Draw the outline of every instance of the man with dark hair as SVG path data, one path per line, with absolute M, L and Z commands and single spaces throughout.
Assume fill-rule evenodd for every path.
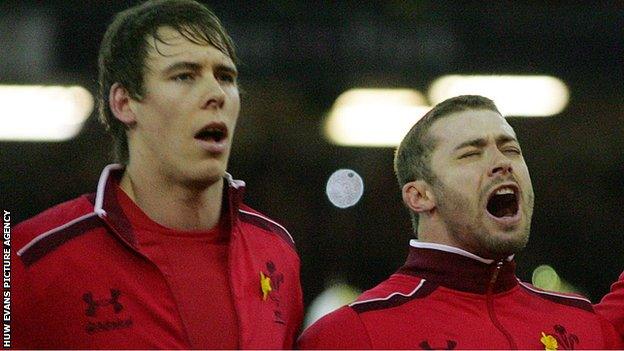
M 146 2 L 118 14 L 104 36 L 99 57 L 99 84 L 100 117 L 113 135 L 118 164 L 107 166 L 102 173 L 96 192 L 56 206 L 14 227 L 14 246 L 18 249 L 13 266 L 13 347 L 34 349 L 248 349 L 291 348 L 302 319 L 302 295 L 299 280 L 299 261 L 292 238 L 286 229 L 271 219 L 243 204 L 244 182 L 232 178 L 226 171 L 240 104 L 235 51 L 231 40 L 215 15 L 200 3 L 190 0 L 158 0 Z
M 438 104 L 411 128 L 399 146 L 395 158 L 395 169 L 405 204 L 412 214 L 414 229 L 418 239 L 410 241 L 410 252 L 404 266 L 387 280 L 362 294 L 356 301 L 322 318 L 305 331 L 297 342 L 301 349 L 545 349 L 600 349 L 621 347 L 612 326 L 594 313 L 590 302 L 581 297 L 539 290 L 518 280 L 515 275 L 514 254 L 523 249 L 528 240 L 534 199 L 530 176 L 515 133 L 491 100 L 478 96 L 459 96 Z

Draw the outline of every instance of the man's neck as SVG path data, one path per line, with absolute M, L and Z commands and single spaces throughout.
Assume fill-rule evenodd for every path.
M 442 220 L 433 220 L 421 217 L 419 221 L 417 236 L 420 242 L 439 244 L 457 248 L 483 258 L 495 260 L 503 259 L 513 254 L 514 253 L 502 253 L 489 251 L 483 246 L 479 246 L 473 241 L 472 243 L 466 240 L 462 240 L 463 236 L 455 234 L 454 236 L 448 226 Z
M 121 179 L 120 186 L 124 191 L 137 205 L 149 217 L 156 222 L 168 228 L 180 230 L 209 230 L 218 224 L 222 208 L 223 178 L 204 187 L 191 187 L 177 182 L 157 172 L 147 174 L 129 166 Z

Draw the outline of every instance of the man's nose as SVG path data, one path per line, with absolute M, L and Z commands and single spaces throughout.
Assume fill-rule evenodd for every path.
M 209 77 L 204 84 L 205 93 L 204 98 L 204 103 L 202 107 L 205 109 L 219 109 L 223 107 L 225 100 L 225 93 L 220 83 L 217 79 L 213 77 Z
M 509 174 L 513 172 L 511 161 L 503 154 L 498 150 L 496 150 L 493 162 L 488 174 L 491 177 L 499 175 L 505 175 Z

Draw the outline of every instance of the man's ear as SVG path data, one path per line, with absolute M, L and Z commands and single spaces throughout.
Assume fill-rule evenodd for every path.
M 402 189 L 402 194 L 403 200 L 407 207 L 414 212 L 419 213 L 428 212 L 435 208 L 436 204 L 435 198 L 428 183 L 422 180 L 417 180 L 405 184 Z
M 114 83 L 111 87 L 109 94 L 109 102 L 110 108 L 114 116 L 120 121 L 128 126 L 133 126 L 136 122 L 136 115 L 135 115 L 131 105 L 132 101 L 130 95 L 125 87 L 119 83 Z

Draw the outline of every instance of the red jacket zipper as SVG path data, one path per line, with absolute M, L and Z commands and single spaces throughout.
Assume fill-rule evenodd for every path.
M 494 307 L 493 290 L 499 273 L 504 261 L 502 260 L 497 262 L 496 266 L 492 274 L 489 284 L 486 296 L 486 300 L 488 313 L 491 320 L 495 327 L 504 335 L 507 340 L 509 344 L 510 349 L 518 349 L 518 348 L 512 336 L 503 326 L 498 320 L 496 316 L 494 311 Z

